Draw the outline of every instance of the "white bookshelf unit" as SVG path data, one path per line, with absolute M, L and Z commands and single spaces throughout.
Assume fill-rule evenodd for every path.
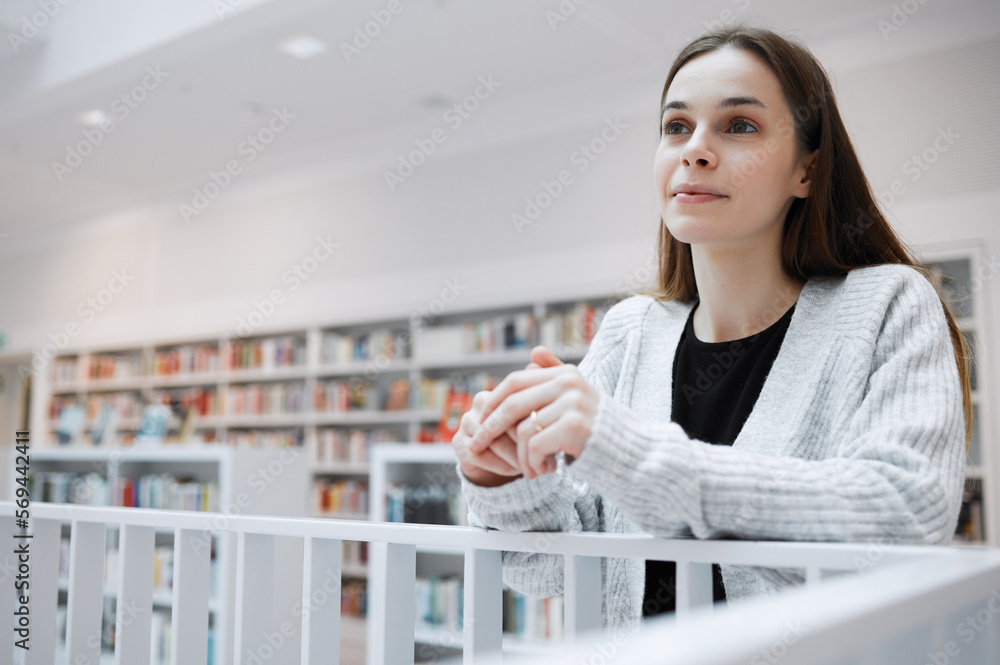
M 118 505 L 114 500 L 114 490 L 120 479 L 166 474 L 200 483 L 212 483 L 218 488 L 209 510 L 229 514 L 290 515 L 300 511 L 305 501 L 309 473 L 307 457 L 299 451 L 274 448 L 244 449 L 220 446 L 166 445 L 136 445 L 128 447 L 77 447 L 31 448 L 29 454 L 29 472 L 37 484 L 41 474 L 61 473 L 89 479 L 89 503 L 97 505 Z M 213 537 L 214 558 L 211 567 L 210 618 L 214 639 L 211 663 L 229 663 L 232 657 L 229 647 L 232 641 L 234 622 L 233 607 L 221 599 L 235 597 L 235 574 L 236 540 L 233 533 Z M 169 620 L 172 597 L 170 587 L 161 587 L 154 593 L 153 607 L 156 614 Z M 113 611 L 117 572 L 109 569 L 105 578 L 105 604 Z M 157 531 L 155 541 L 157 547 L 173 548 L 173 532 Z M 107 537 L 109 552 L 118 552 L 118 530 L 110 529 Z M 295 552 L 284 542 L 275 557 L 293 556 Z M 60 604 L 65 606 L 66 580 L 60 579 Z M 113 663 L 112 652 L 102 652 L 102 662 Z M 69 526 L 64 525 L 64 538 L 69 539 Z M 113 631 L 113 614 L 111 624 L 105 626 L 110 635 Z M 206 519 L 206 530 L 212 530 L 212 523 Z M 108 559 L 110 568 L 115 560 L 113 553 Z M 110 489 L 110 498 L 104 493 L 103 487 Z M 105 483 L 92 482 L 101 477 Z
M 467 525 L 468 508 L 461 494 L 454 450 L 451 444 L 398 444 L 386 443 L 375 446 L 371 453 L 372 521 L 382 522 L 389 521 L 389 497 L 395 484 L 420 489 L 451 486 L 458 491 L 458 500 L 451 505 L 448 523 Z M 422 621 L 418 613 L 415 631 L 415 663 L 428 663 L 460 654 L 463 640 L 461 630 L 453 623 L 434 624 Z M 431 577 L 464 579 L 464 553 L 461 549 L 417 546 L 416 572 L 418 579 Z M 523 654 L 547 654 L 559 648 L 560 642 L 557 638 L 535 638 L 527 639 L 506 635 L 502 638 L 504 653 Z M 416 517 L 423 499 L 418 496 L 413 502 L 416 506 L 409 517 Z M 377 654 L 370 652 L 369 665 L 377 663 Z M 374 643 L 374 630 L 369 626 L 369 644 Z M 378 548 L 372 550 L 373 562 L 380 556 Z M 456 607 L 452 609 L 452 620 L 461 615 Z M 379 589 L 372 587 L 369 594 L 376 598 Z M 554 601 L 560 609 L 558 617 L 561 626 L 561 606 L 558 599 Z M 529 620 L 536 619 L 529 614 Z
M 966 475 L 966 494 L 959 525 L 960 531 L 967 523 L 967 534 L 956 534 L 955 544 L 984 544 L 994 547 L 1000 546 L 1000 508 L 997 481 L 1000 476 L 1000 459 L 996 447 L 995 403 L 990 342 L 995 338 L 990 324 L 989 295 L 991 281 L 996 275 L 995 263 L 986 263 L 984 244 L 962 242 L 923 246 L 920 251 L 920 263 L 940 274 L 940 284 L 958 325 L 971 347 L 970 379 L 973 408 L 972 437 L 968 453 Z

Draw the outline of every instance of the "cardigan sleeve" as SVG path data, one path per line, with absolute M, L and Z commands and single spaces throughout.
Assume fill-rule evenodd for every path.
M 817 459 L 773 456 L 690 439 L 679 424 L 648 421 L 607 395 L 601 395 L 592 431 L 581 454 L 567 469 L 619 506 L 631 522 L 654 535 L 666 535 L 685 525 L 699 538 L 727 537 L 811 541 L 844 541 L 949 544 L 957 523 L 964 480 L 964 418 L 961 387 L 947 321 L 936 291 L 922 275 L 912 270 L 907 278 L 898 279 L 887 305 L 870 317 L 872 335 L 856 334 L 853 349 L 867 378 L 865 393 L 844 434 Z
M 603 530 L 601 498 L 586 484 L 567 472 L 561 454 L 557 471 L 530 479 L 520 478 L 497 487 L 483 487 L 470 482 L 457 463 L 457 469 L 462 491 L 468 503 L 468 519 L 470 526 L 507 531 L 574 532 Z M 614 366 L 620 359 L 619 347 L 642 314 L 636 310 L 644 304 L 633 297 L 616 304 L 607 311 L 578 369 L 583 377 L 602 394 L 613 394 L 618 373 Z M 513 589 L 532 597 L 546 597 L 563 593 L 563 555 L 504 551 L 503 556 L 503 581 Z

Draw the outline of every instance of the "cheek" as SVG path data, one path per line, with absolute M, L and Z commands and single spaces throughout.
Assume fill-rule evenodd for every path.
M 732 169 L 730 177 L 730 185 L 735 189 L 752 192 L 773 191 L 776 184 L 780 183 L 786 174 L 785 165 L 787 161 L 786 157 L 777 152 L 769 151 L 761 146 L 736 153 L 731 159 Z
M 662 199 L 669 198 L 666 194 L 666 190 L 672 177 L 676 162 L 665 151 L 658 151 L 654 160 L 653 171 L 653 177 L 658 196 Z

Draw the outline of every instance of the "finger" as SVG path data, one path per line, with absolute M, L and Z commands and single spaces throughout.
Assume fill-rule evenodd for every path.
M 458 431 L 456 433 L 456 437 L 460 435 L 464 435 L 471 438 L 479 428 L 479 420 L 474 408 L 463 413 L 460 419 Z
M 554 457 L 565 443 L 565 421 L 563 417 L 571 407 L 571 403 L 564 392 L 553 402 L 538 411 L 537 416 L 542 428 L 538 431 L 530 421 L 518 426 L 529 435 L 523 437 L 526 443 L 524 460 L 519 459 L 519 467 L 525 475 L 533 477 L 550 472 L 548 462 L 551 457 L 554 463 Z M 550 469 L 555 471 L 555 463 Z
M 478 467 L 499 475 L 508 476 L 515 476 L 521 474 L 520 470 L 516 467 L 509 464 L 497 456 L 492 450 L 488 449 L 481 453 L 472 455 L 469 464 Z
M 563 392 L 565 384 L 561 381 L 549 380 L 524 389 L 509 397 L 495 411 L 491 418 L 486 419 L 473 436 L 469 444 L 470 449 L 477 452 L 489 446 L 493 439 L 522 421 L 529 416 L 532 410 L 540 409 L 554 400 Z M 537 370 L 542 373 L 547 370 Z
M 559 451 L 565 435 L 563 423 L 558 416 L 553 416 L 550 408 L 544 416 L 539 412 L 539 418 L 545 425 L 543 430 L 534 434 L 527 443 L 525 460 L 520 467 L 527 478 L 529 473 L 533 477 L 556 470 L 555 456 Z M 549 465 L 551 460 L 551 469 Z
M 495 440 L 489 448 L 495 455 L 520 472 L 522 468 L 518 465 L 517 458 L 517 446 L 516 441 L 512 438 L 508 432 Z
M 520 370 L 509 373 L 492 391 L 490 395 L 483 405 L 480 422 L 485 424 L 499 404 L 512 394 L 543 382 L 558 374 L 568 370 L 568 368 L 558 366 L 546 368 Z M 517 421 L 507 423 L 492 422 L 493 431 L 504 431 L 514 425 Z
M 472 403 L 473 408 L 477 408 L 480 407 L 488 400 L 490 392 L 489 390 L 484 390 L 477 392 L 473 398 Z
M 530 479 L 535 476 L 527 465 L 528 454 L 527 453 L 531 436 L 529 433 L 528 436 L 521 436 L 516 439 L 517 443 L 517 464 L 524 474 L 525 478 Z M 529 423 L 526 427 L 530 427 L 533 432 L 535 428 L 529 415 Z M 523 427 L 519 424 L 518 429 Z
M 563 362 L 544 346 L 539 345 L 533 348 L 531 354 L 532 363 L 542 367 L 551 367 L 563 364 Z

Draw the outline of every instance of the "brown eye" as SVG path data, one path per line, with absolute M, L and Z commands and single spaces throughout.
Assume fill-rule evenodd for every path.
M 663 129 L 663 134 L 673 135 L 681 132 L 674 132 L 670 130 L 677 128 L 684 129 L 683 125 L 682 125 L 676 121 L 671 121 L 664 124 Z
M 741 118 L 737 118 L 732 122 L 731 127 L 735 127 L 742 126 L 749 128 L 750 131 L 738 131 L 734 133 L 741 134 L 745 134 L 754 133 L 758 131 L 750 121 Z

